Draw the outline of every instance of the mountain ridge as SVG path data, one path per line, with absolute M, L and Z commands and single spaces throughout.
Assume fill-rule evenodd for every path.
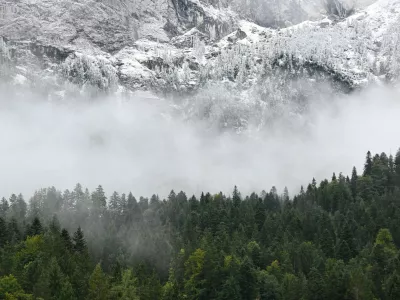
M 138 10 L 137 14 L 147 18 L 137 26 L 127 19 L 123 28 L 118 17 L 118 8 L 129 2 L 131 8 L 124 13 L 131 13 L 139 2 L 111 1 L 94 1 L 91 10 L 87 5 L 90 1 L 83 2 L 46 0 L 42 1 L 21 0 L 16 3 L 15 17 L 3 18 L 0 22 L 0 34 L 10 50 L 9 60 L 15 65 L 10 77 L 16 84 L 48 79 L 50 90 L 63 94 L 65 78 L 79 89 L 89 87 L 107 91 L 124 90 L 128 91 L 147 90 L 176 95 L 196 93 L 206 85 L 222 84 L 230 89 L 253 91 L 272 79 L 275 86 L 281 83 L 288 86 L 295 79 L 301 78 L 311 82 L 338 82 L 340 86 L 333 89 L 344 91 L 360 88 L 372 83 L 380 84 L 397 80 L 400 69 L 399 31 L 395 29 L 400 27 L 400 0 L 380 0 L 346 18 L 327 16 L 278 29 L 267 28 L 243 19 L 228 6 L 220 5 L 219 9 L 202 1 L 173 1 L 145 0 L 140 2 L 141 6 L 158 8 L 150 12 L 149 8 Z M 30 13 L 34 14 L 31 20 L 25 16 Z M 1 0 L 3 7 L 8 2 Z

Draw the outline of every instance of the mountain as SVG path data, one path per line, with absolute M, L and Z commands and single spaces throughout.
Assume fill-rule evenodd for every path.
M 187 99 L 179 104 L 193 114 L 207 114 L 205 110 L 208 106 L 233 107 L 237 113 L 232 118 L 237 123 L 238 116 L 257 106 L 274 107 L 275 111 L 288 104 L 298 103 L 299 110 L 307 99 L 323 94 L 347 93 L 373 83 L 380 84 L 397 81 L 400 71 L 400 0 L 360 1 L 357 7 L 349 1 L 329 0 L 318 1 L 266 0 L 241 1 L 197 0 L 40 0 L 20 0 L 12 2 L 0 0 L 2 15 L 0 26 L 2 66 L 0 70 L 4 81 L 24 86 L 33 86 L 52 99 L 62 99 L 70 95 L 108 93 L 147 90 L 164 97 Z M 202 103 L 201 110 L 196 110 L 197 103 Z

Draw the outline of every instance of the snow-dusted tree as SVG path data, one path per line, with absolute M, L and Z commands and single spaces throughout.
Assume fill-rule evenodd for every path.
M 217 35 L 216 32 L 216 25 L 214 24 L 212 24 L 207 26 L 209 34 L 209 39 L 212 41 L 216 40 Z
M 193 43 L 194 53 L 195 57 L 199 60 L 202 60 L 203 57 L 205 52 L 205 44 L 196 34 L 193 38 Z
M 109 61 L 101 57 L 95 57 L 78 53 L 69 56 L 61 66 L 61 74 L 70 81 L 84 88 L 93 88 L 105 91 L 113 90 L 116 86 L 118 81 L 116 71 Z
M 393 24 L 385 37 L 383 41 L 383 52 L 387 58 L 386 61 L 385 68 L 388 72 L 389 80 L 397 80 L 400 76 L 400 32 L 398 29 L 400 26 L 400 17 L 394 24 Z
M 0 37 L 0 78 L 2 77 L 6 77 L 10 74 L 11 62 L 11 54 L 10 50 L 8 46 L 2 37 Z
M 342 0 L 323 0 L 325 8 L 329 14 L 332 14 L 337 16 L 340 18 L 344 18 L 348 16 L 354 12 L 355 2 L 355 0 L 348 0 L 350 1 Z

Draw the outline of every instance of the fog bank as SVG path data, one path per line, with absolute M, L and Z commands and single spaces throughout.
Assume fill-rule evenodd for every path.
M 101 183 L 109 195 L 112 191 L 131 192 L 136 196 L 149 196 L 155 192 L 164 198 L 171 189 L 184 191 L 189 194 L 205 191 L 230 193 L 236 183 L 242 193 L 256 192 L 276 186 L 281 193 L 285 185 L 292 192 L 297 192 L 301 184 L 307 184 L 314 176 L 318 181 L 331 176 L 333 172 L 350 174 L 353 164 L 361 171 L 365 154 L 369 150 L 374 153 L 383 151 L 394 154 L 400 145 L 400 92 L 391 90 L 371 89 L 356 96 L 341 98 L 329 103 L 311 103 L 309 113 L 301 118 L 306 125 L 289 131 L 277 126 L 273 129 L 248 130 L 240 134 L 212 130 L 200 121 L 186 121 L 178 116 L 172 117 L 169 101 L 138 96 L 126 102 L 113 98 L 85 103 L 74 102 L 50 103 L 32 96 L 11 97 L 4 88 L 0 90 L 0 197 L 20 192 L 29 197 L 35 189 L 54 185 L 58 189 L 72 188 L 77 182 L 92 189 Z

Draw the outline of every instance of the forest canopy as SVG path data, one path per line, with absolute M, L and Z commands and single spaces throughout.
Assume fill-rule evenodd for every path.
M 108 198 L 101 185 L 92 192 L 78 184 L 71 190 L 60 191 L 53 187 L 38 190 L 27 202 L 21 193 L 0 200 L 0 299 L 250 299 L 338 299 L 400 299 L 400 149 L 394 157 L 383 153 L 374 155 L 367 153 L 363 170 L 359 171 L 354 167 L 350 175 L 334 174 L 318 184 L 314 179 L 291 198 L 286 187 L 281 195 L 275 186 L 268 192 L 243 196 L 235 185 L 231 195 L 202 193 L 200 197 L 189 197 L 183 192 L 171 191 L 167 199 L 161 199 L 157 196 L 135 198 L 132 193 L 113 192 Z

